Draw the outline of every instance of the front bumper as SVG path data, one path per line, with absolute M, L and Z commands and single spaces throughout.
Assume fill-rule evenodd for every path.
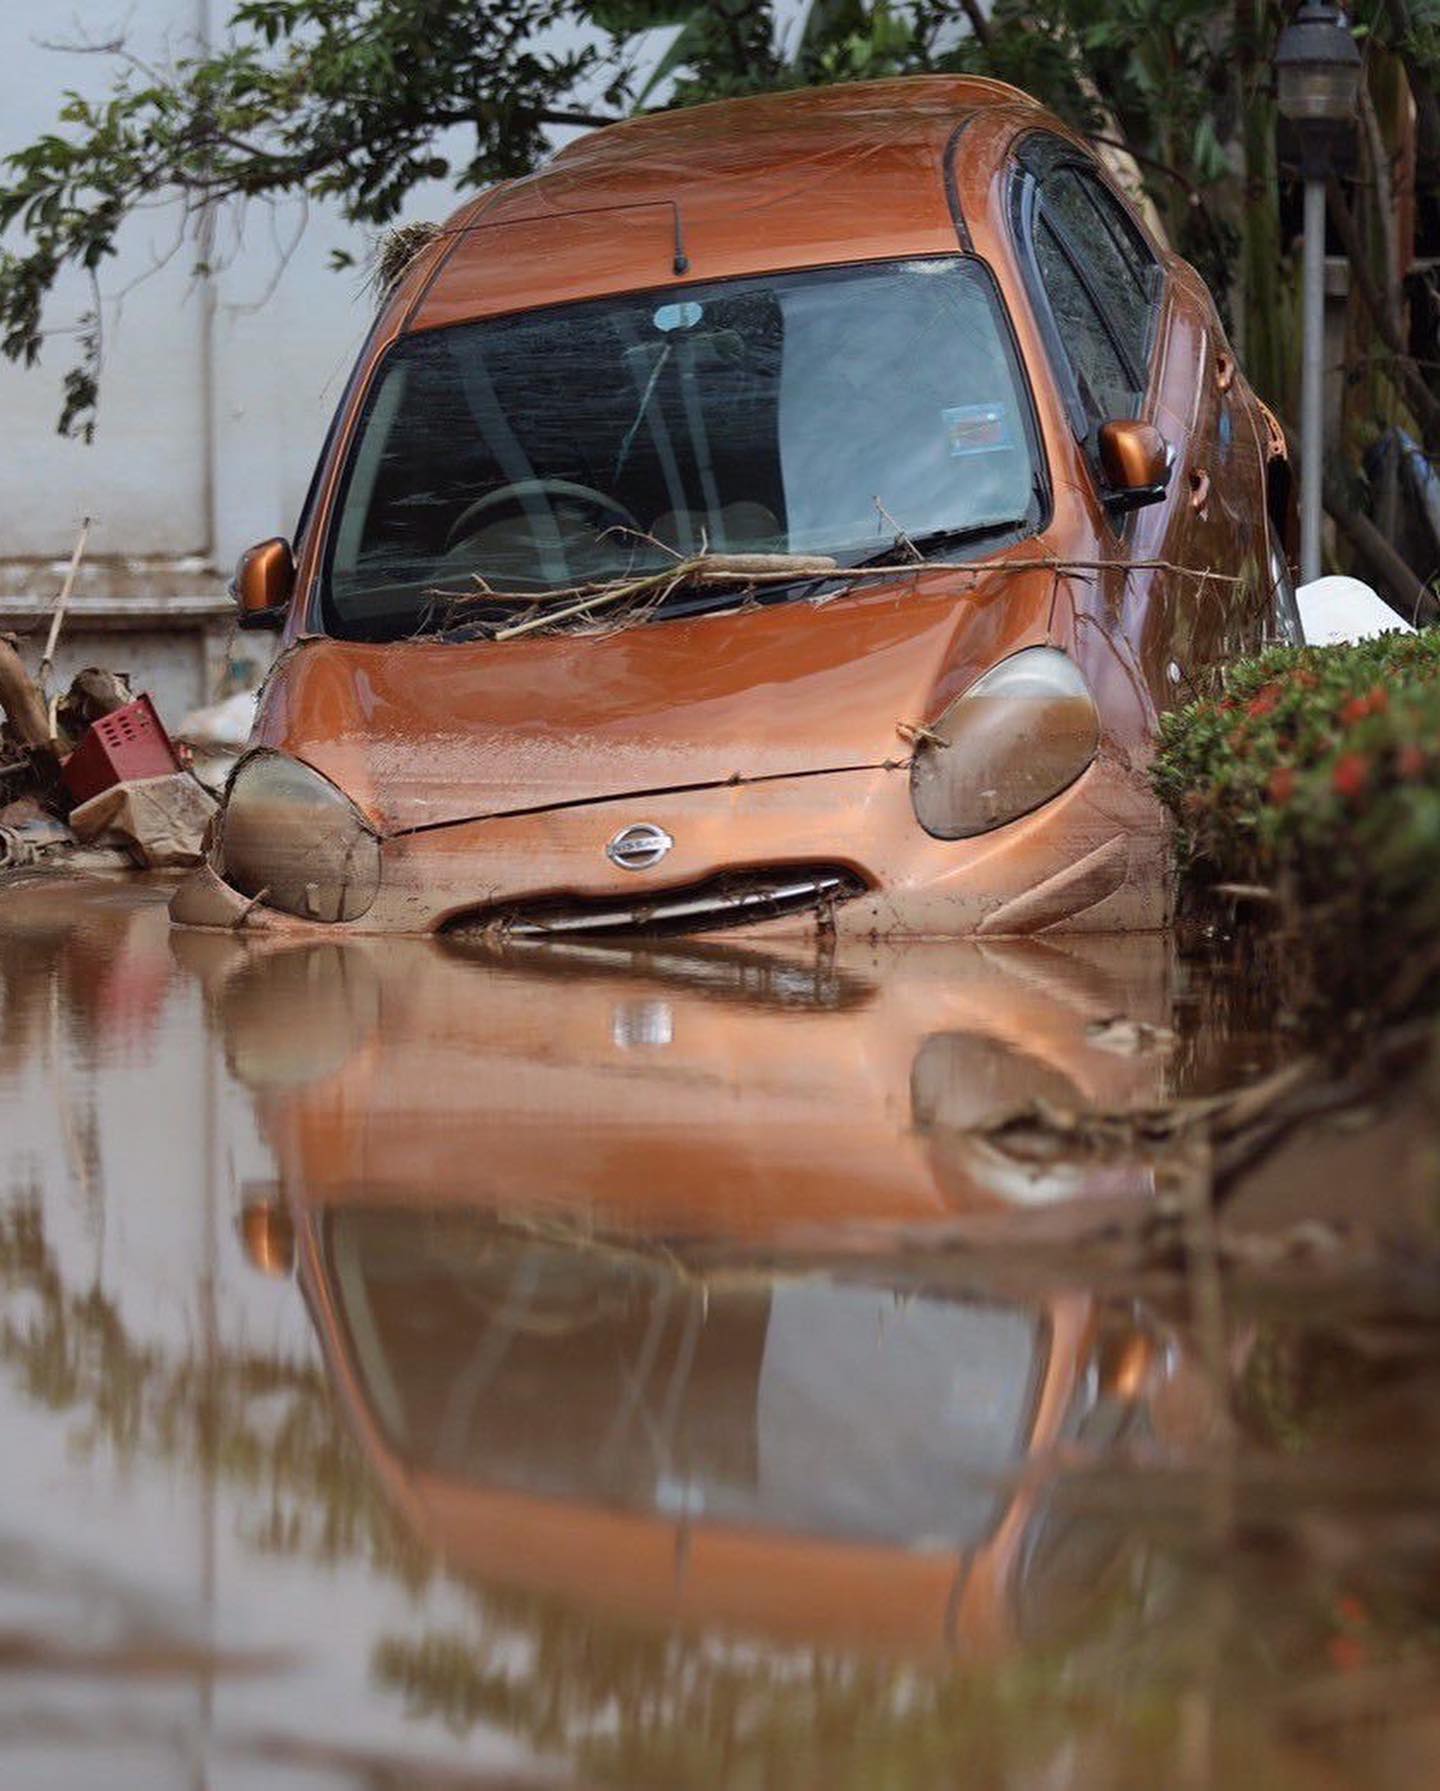
M 391 836 L 383 841 L 381 885 L 372 908 L 357 921 L 327 925 L 293 918 L 230 891 L 208 866 L 181 887 L 170 910 L 177 924 L 343 934 L 430 934 L 497 910 L 577 901 L 608 910 L 632 906 L 639 932 L 661 896 L 682 907 L 689 893 L 729 874 L 811 866 L 848 871 L 859 892 L 753 923 L 726 916 L 726 935 L 802 938 L 830 932 L 851 936 L 917 937 L 1004 936 L 1060 927 L 1081 930 L 1150 930 L 1169 919 L 1164 822 L 1143 776 L 1104 753 L 1074 786 L 1034 813 L 980 837 L 956 842 L 933 840 L 916 825 L 909 801 L 906 766 L 837 772 L 653 796 L 624 798 L 451 824 Z M 638 872 L 612 865 L 604 850 L 620 828 L 650 821 L 673 838 L 673 848 L 654 868 Z M 704 937 L 713 923 L 697 908 L 694 926 L 670 928 Z

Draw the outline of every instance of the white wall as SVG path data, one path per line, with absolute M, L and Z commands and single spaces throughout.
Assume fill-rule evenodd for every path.
M 328 264 L 332 248 L 364 256 L 369 240 L 330 209 L 295 202 L 250 208 L 237 234 L 229 218 L 218 227 L 214 276 L 194 278 L 194 240 L 173 253 L 181 215 L 174 206 L 151 210 L 125 227 L 119 256 L 103 267 L 105 358 L 97 436 L 93 447 L 62 440 L 55 431 L 71 340 L 59 335 L 33 370 L 0 361 L 0 410 L 6 451 L 0 458 L 0 564 L 68 557 L 83 514 L 93 515 L 90 560 L 195 556 L 227 572 L 242 548 L 267 535 L 290 533 L 327 425 L 370 321 L 370 304 L 359 272 L 333 273 Z M 0 155 L 55 127 L 64 89 L 103 98 L 116 66 L 110 57 L 46 48 L 55 41 L 100 43 L 123 36 L 134 53 L 162 62 L 222 34 L 230 0 L 5 0 L 0 5 Z M 453 208 L 458 195 L 439 182 L 411 194 L 405 217 L 441 218 Z M 51 321 L 73 321 L 91 302 L 85 280 L 67 280 Z M 651 67 L 674 35 L 666 30 L 647 34 L 633 46 L 637 64 Z M 782 35 L 792 31 L 803 0 L 782 0 L 776 11 Z M 174 580 L 156 579 L 156 593 L 175 590 Z
M 0 363 L 0 416 L 4 417 L 6 452 L 0 459 L 0 557 L 52 557 L 70 551 L 82 511 L 95 509 L 95 552 L 182 555 L 206 545 L 203 366 L 204 309 L 188 291 L 185 267 L 178 259 L 106 312 L 111 379 L 104 397 L 106 421 L 92 450 L 56 435 L 61 376 L 74 343 L 64 334 L 49 342 L 39 368 L 28 372 Z M 62 89 L 70 85 L 101 93 L 107 72 L 101 58 L 56 54 L 38 41 L 70 33 L 63 10 L 44 0 L 6 0 L 0 18 L 0 151 L 17 149 L 54 126 Z M 173 218 L 154 212 L 126 227 L 122 255 L 105 270 L 105 284 L 113 295 L 156 258 L 174 232 Z M 175 0 L 137 0 L 132 13 L 136 51 L 152 55 L 163 49 L 160 21 L 176 12 Z M 71 325 L 91 301 L 86 281 L 66 280 L 52 322 Z M 117 28 L 116 11 L 90 1 L 77 7 L 78 29 L 99 37 Z
M 7 449 L 0 461 L 0 561 L 51 561 L 69 554 L 83 514 L 92 513 L 91 558 L 200 556 L 226 570 L 251 540 L 291 530 L 329 419 L 371 317 L 360 273 L 333 273 L 327 263 L 336 247 L 364 256 L 369 239 L 326 208 L 291 202 L 252 206 L 241 221 L 227 215 L 217 230 L 214 276 L 194 277 L 198 250 L 192 235 L 175 253 L 181 215 L 178 206 L 156 208 L 125 226 L 119 255 L 103 267 L 105 361 L 97 434 L 92 447 L 59 438 L 60 381 L 75 343 L 58 332 L 33 370 L 0 361 L 0 410 Z M 54 127 L 65 88 L 103 97 L 115 66 L 111 58 L 44 47 L 55 40 L 100 42 L 122 34 L 138 55 L 160 59 L 195 48 L 212 17 L 218 31 L 230 7 L 222 0 L 86 0 L 62 10 L 50 0 L 5 0 L 0 12 L 0 153 L 12 151 Z M 92 303 L 86 280 L 67 277 L 49 320 L 53 328 L 71 324 Z M 406 216 L 440 217 L 453 207 L 457 195 L 437 182 L 413 195 Z

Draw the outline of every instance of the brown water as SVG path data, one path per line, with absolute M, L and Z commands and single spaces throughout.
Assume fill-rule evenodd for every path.
M 1434 1247 L 1437 1164 L 1424 1091 L 1309 1129 L 1230 1192 L 1219 1228 L 1178 1266 L 1144 1242 L 1167 1193 L 1163 1163 L 1007 1155 L 983 1122 L 1038 1095 L 1058 1112 L 1131 1106 L 1253 1079 L 1293 1050 L 1270 985 L 1232 962 L 1182 963 L 1160 939 L 919 948 L 804 961 L 683 945 L 462 961 L 420 943 L 278 945 L 169 933 L 160 888 L 32 881 L 0 893 L 0 1787 L 616 1786 L 782 1788 L 1417 1787 L 1440 1770 L 1440 1346 Z

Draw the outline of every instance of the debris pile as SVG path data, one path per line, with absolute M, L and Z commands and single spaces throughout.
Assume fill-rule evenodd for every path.
M 125 676 L 92 667 L 78 673 L 66 692 L 51 702 L 24 668 L 13 636 L 0 637 L 0 873 L 50 864 L 89 869 L 135 865 L 154 869 L 194 865 L 203 857 L 203 835 L 217 804 L 213 794 L 184 766 L 147 694 L 134 695 Z

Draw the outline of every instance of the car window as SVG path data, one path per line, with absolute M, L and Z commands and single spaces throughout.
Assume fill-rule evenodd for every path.
M 1012 214 L 1027 277 L 1078 434 L 1092 439 L 1096 424 L 1114 417 L 1136 415 L 1146 387 L 1160 284 L 1160 267 L 1134 220 L 1071 143 L 1040 133 L 1022 144 Z
M 1039 275 L 1067 357 L 1076 378 L 1085 412 L 1092 422 L 1132 414 L 1136 395 L 1134 379 L 1101 315 L 1049 221 L 1042 217 L 1035 230 L 1034 247 Z
M 1136 377 L 1142 376 L 1147 358 L 1151 306 L 1149 274 L 1141 258 L 1143 247 L 1113 196 L 1091 176 L 1074 167 L 1062 166 L 1041 184 L 1041 212 L 1064 236 L 1108 318 L 1114 326 Z
M 988 545 L 1037 527 L 1045 488 L 1026 386 L 990 275 L 968 258 L 944 257 L 729 281 L 635 294 L 418 332 L 400 339 L 379 367 L 360 422 L 329 539 L 323 592 L 327 628 L 350 638 L 392 639 L 432 627 L 454 597 L 533 593 L 662 569 L 679 557 L 710 550 L 871 557 L 895 541 L 985 530 Z
M 1141 300 L 1140 311 L 1146 320 L 1146 336 L 1156 314 L 1161 271 L 1157 260 L 1129 212 L 1103 183 L 1091 173 L 1082 171 L 1080 177 L 1128 268 Z

